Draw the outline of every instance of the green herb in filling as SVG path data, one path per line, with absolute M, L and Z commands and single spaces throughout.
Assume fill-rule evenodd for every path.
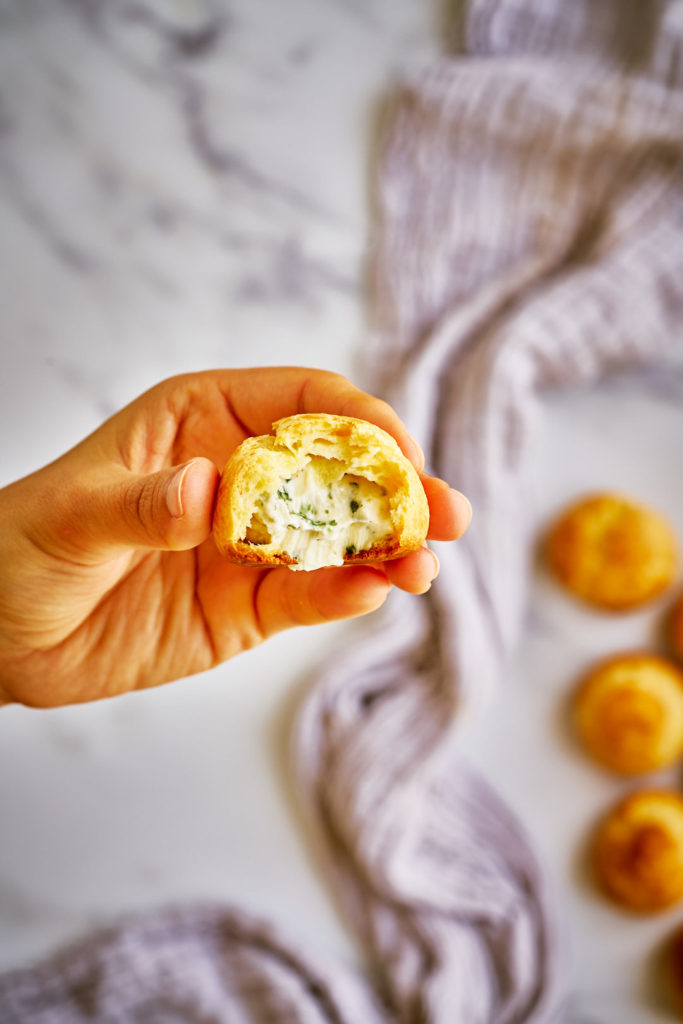
M 345 550 L 345 554 L 348 556 L 352 555 L 356 553 L 356 546 L 352 544 L 347 546 Z
M 284 486 L 277 491 L 277 496 L 281 498 L 282 500 L 290 502 L 291 498 Z
M 354 499 L 350 501 L 350 508 L 352 513 L 356 512 L 360 506 L 359 502 Z
M 312 505 L 305 505 L 297 512 L 293 512 L 292 515 L 298 515 L 300 519 L 304 519 L 312 526 L 323 526 L 328 525 L 321 519 L 315 519 L 311 518 L 315 515 L 315 510 Z

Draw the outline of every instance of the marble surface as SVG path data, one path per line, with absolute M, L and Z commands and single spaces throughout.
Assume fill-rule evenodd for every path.
M 376 110 L 397 72 L 439 52 L 443 5 L 412 0 L 215 0 L 0 0 L 0 214 L 2 342 L 0 484 L 16 478 L 59 454 L 141 390 L 172 373 L 221 365 L 311 364 L 339 370 L 362 382 L 364 323 L 363 266 L 370 244 L 367 187 Z M 40 712 L 11 707 L 0 712 L 0 969 L 31 962 L 64 942 L 129 911 L 198 898 L 234 902 L 263 914 L 350 962 L 358 956 L 310 861 L 288 783 L 287 734 L 293 711 L 316 665 L 354 626 L 336 625 L 286 635 L 212 672 L 159 690 L 87 706 Z M 678 911 L 645 921 L 618 913 L 596 895 L 585 870 L 585 842 L 596 817 L 625 789 L 582 759 L 566 729 L 565 701 L 576 674 L 602 652 L 655 643 L 666 600 L 644 612 L 610 619 L 584 612 L 559 593 L 538 569 L 525 637 L 495 704 L 463 737 L 469 753 L 526 822 L 553 876 L 567 948 L 573 1021 L 594 1024 L 659 1024 L 676 1019 L 661 990 L 656 951 L 683 915 Z M 667 364 L 616 377 L 589 391 L 548 398 L 533 517 L 540 527 L 564 501 L 587 488 L 618 487 L 648 500 L 671 518 L 683 539 L 683 364 L 680 341 Z

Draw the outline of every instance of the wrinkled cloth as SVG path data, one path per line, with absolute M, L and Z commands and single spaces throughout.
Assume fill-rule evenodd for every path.
M 405 75 L 387 109 L 377 180 L 378 223 L 373 241 L 374 383 L 399 409 L 426 449 L 429 468 L 468 494 L 477 512 L 465 540 L 439 549 L 442 573 L 426 599 L 395 593 L 354 645 L 318 680 L 301 710 L 293 739 L 296 779 L 334 896 L 368 954 L 368 976 L 356 974 L 235 911 L 201 907 L 150 914 L 76 947 L 37 969 L 13 972 L 0 980 L 0 1021 L 60 1024 L 86 1021 L 319 1022 L 323 1024 L 505 1024 L 563 1020 L 559 942 L 546 880 L 522 828 L 488 786 L 460 760 L 458 738 L 467 716 L 479 712 L 500 684 L 521 632 L 531 550 L 531 480 L 544 391 L 591 382 L 613 368 L 652 359 L 673 341 L 683 322 L 683 4 L 606 0 L 474 0 L 462 27 L 464 55 Z

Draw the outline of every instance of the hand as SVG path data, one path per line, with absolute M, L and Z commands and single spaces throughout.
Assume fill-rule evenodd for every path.
M 312 573 L 235 566 L 218 554 L 210 534 L 212 510 L 220 468 L 245 436 L 268 433 L 274 420 L 294 413 L 322 411 L 368 419 L 391 433 L 418 470 L 422 470 L 423 454 L 391 408 L 333 373 L 295 368 L 273 368 L 198 373 L 166 380 L 135 400 L 68 453 L 46 467 L 0 491 L 0 559 L 0 700 L 46 707 L 91 700 L 154 685 L 203 671 L 287 628 L 361 615 L 381 606 L 392 584 L 413 593 L 425 592 L 438 569 L 435 557 L 426 549 L 382 565 L 322 569 Z M 430 506 L 430 538 L 457 539 L 470 521 L 469 503 L 442 481 L 422 475 Z

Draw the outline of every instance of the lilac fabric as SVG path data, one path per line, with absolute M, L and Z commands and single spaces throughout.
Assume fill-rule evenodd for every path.
M 490 1024 L 558 1021 L 562 1015 L 558 944 L 544 876 L 518 822 L 458 756 L 458 732 L 496 689 L 521 630 L 530 550 L 529 483 L 540 420 L 540 392 L 590 381 L 614 367 L 651 358 L 671 341 L 683 317 L 683 4 L 608 0 L 475 0 L 464 26 L 466 58 L 448 59 L 406 78 L 397 89 L 387 121 L 376 186 L 380 217 L 373 270 L 376 322 L 373 378 L 426 446 L 430 468 L 470 495 L 476 513 L 466 540 L 440 549 L 442 574 L 426 600 L 395 593 L 355 646 L 317 682 L 299 716 L 293 746 L 298 784 L 335 896 L 368 952 L 371 975 L 362 978 L 237 913 L 203 907 L 146 916 L 67 952 L 40 967 L 0 978 L 0 1020 L 7 1022 L 157 1021 Z

